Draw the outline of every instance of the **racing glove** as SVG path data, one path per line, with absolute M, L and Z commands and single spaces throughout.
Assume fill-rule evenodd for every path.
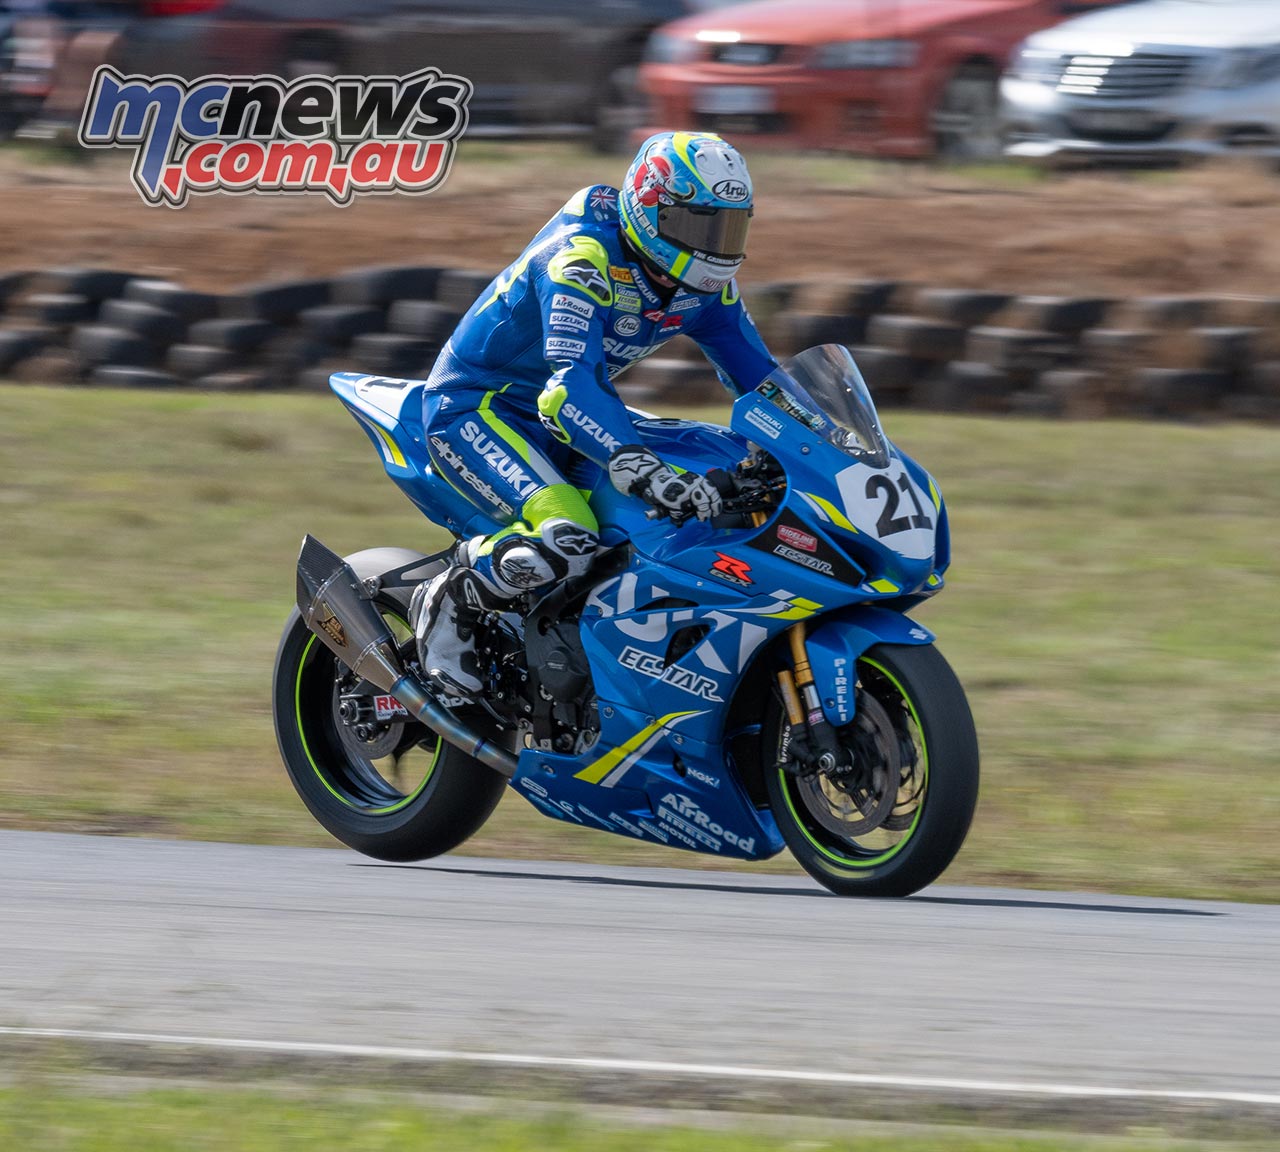
M 708 479 L 695 473 L 677 474 L 648 449 L 637 445 L 627 445 L 616 449 L 610 458 L 608 469 L 609 478 L 615 489 L 625 495 L 637 495 L 664 513 L 682 517 L 693 516 L 702 521 L 711 519 L 723 510 L 722 496 Z

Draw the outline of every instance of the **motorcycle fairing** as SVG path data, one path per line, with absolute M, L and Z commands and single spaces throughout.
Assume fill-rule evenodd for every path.
M 422 417 L 422 382 L 356 373 L 336 373 L 330 376 L 330 386 L 380 452 L 387 475 L 428 519 L 462 537 L 491 533 L 501 527 L 437 474 L 428 456 Z
M 512 786 L 549 816 L 585 826 L 600 828 L 648 842 L 743 859 L 762 859 L 777 854 L 784 845 L 771 814 L 754 806 L 724 758 L 720 744 L 709 745 L 685 735 L 686 726 L 700 714 L 687 706 L 679 712 L 656 715 L 613 706 L 601 706 L 601 736 L 594 747 L 578 757 L 525 749 L 520 756 Z
M 691 421 L 637 418 L 639 438 L 670 464 L 690 470 L 731 469 L 748 453 L 748 439 L 780 453 L 787 474 L 787 494 L 762 526 L 730 529 L 692 521 L 674 532 L 669 522 L 648 519 L 642 502 L 617 494 L 595 466 L 575 474 L 575 484 L 589 491 L 605 544 L 629 543 L 628 569 L 592 590 L 580 626 L 599 706 L 600 736 L 593 746 L 577 757 L 527 748 L 520 753 L 512 786 L 549 816 L 673 846 L 749 859 L 771 856 L 784 846 L 770 813 L 754 808 L 732 766 L 725 729 L 734 689 L 760 651 L 795 622 L 819 616 L 811 637 L 811 662 L 829 719 L 841 725 L 853 718 L 849 668 L 874 643 L 928 643 L 932 635 L 901 615 L 902 607 L 937 590 L 948 559 L 944 505 L 929 475 L 891 445 L 889 467 L 877 470 L 849 458 L 789 414 L 749 393 L 736 401 L 729 430 Z M 421 418 L 421 382 L 339 372 L 330 384 L 379 450 L 387 473 L 424 514 L 461 536 L 493 532 L 500 526 L 449 486 L 430 466 Z M 929 508 L 936 542 L 909 541 L 908 555 L 880 542 L 873 529 L 877 509 L 866 493 L 874 474 Z M 780 526 L 802 531 L 841 555 L 857 540 L 859 584 L 774 554 Z M 874 601 L 893 602 L 894 609 L 875 609 Z

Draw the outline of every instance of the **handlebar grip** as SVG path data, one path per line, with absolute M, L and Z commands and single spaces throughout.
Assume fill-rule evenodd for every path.
M 719 494 L 723 498 L 727 499 L 737 495 L 739 490 L 737 479 L 733 473 L 721 468 L 710 469 L 705 474 L 705 479 Z

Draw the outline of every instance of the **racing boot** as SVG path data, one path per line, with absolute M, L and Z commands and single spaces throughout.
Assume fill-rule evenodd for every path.
M 476 657 L 476 631 L 485 613 L 506 611 L 521 598 L 567 577 L 575 577 L 587 572 L 598 546 L 597 532 L 565 518 L 544 520 L 536 533 L 519 524 L 488 537 L 478 536 L 457 545 L 454 565 L 416 588 L 410 604 L 410 620 L 414 629 L 419 661 L 425 675 L 443 694 L 463 702 L 474 701 L 482 688 Z
M 486 612 L 503 610 L 508 603 L 477 573 L 464 563 L 457 563 L 417 587 L 410 602 L 410 619 L 413 624 L 419 663 L 430 684 L 452 703 L 473 703 L 483 688 L 476 654 L 477 631 Z

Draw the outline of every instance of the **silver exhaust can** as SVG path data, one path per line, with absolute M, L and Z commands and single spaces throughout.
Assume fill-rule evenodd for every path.
M 510 752 L 475 734 L 430 695 L 422 684 L 402 667 L 394 637 L 353 569 L 339 556 L 309 534 L 304 538 L 297 565 L 297 604 L 305 624 L 355 674 L 396 698 L 403 707 L 449 742 L 509 778 L 514 775 L 517 760 Z

